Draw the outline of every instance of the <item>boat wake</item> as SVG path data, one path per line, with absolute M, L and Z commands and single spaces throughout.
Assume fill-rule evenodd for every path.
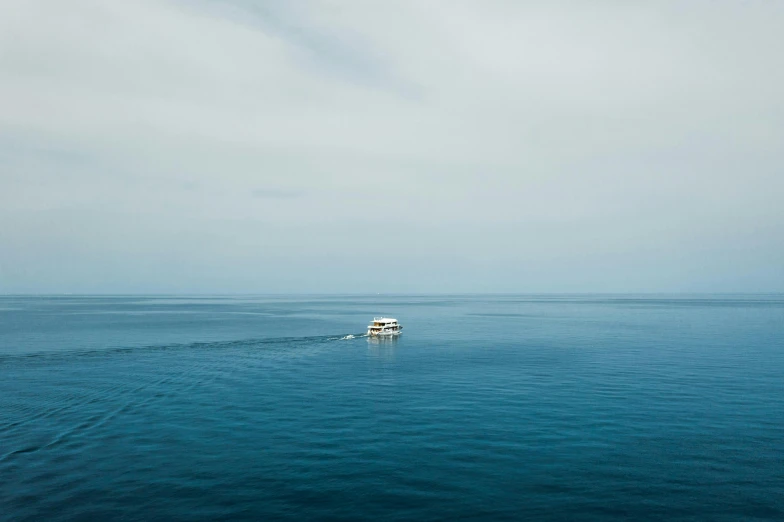
M 286 346 L 287 350 L 298 347 L 311 346 L 343 340 L 350 340 L 368 337 L 367 334 L 357 333 L 344 335 L 292 337 L 262 338 L 253 338 L 223 341 L 203 342 L 177 343 L 154 345 L 126 346 L 112 346 L 104 348 L 55 351 L 32 352 L 15 354 L 0 354 L 0 365 L 16 362 L 23 362 L 32 363 L 36 362 L 45 363 L 70 360 L 80 357 L 98 357 L 125 354 L 138 354 L 144 352 L 154 352 L 176 350 L 213 350 L 249 347 Z
M 349 340 L 358 338 L 367 337 L 367 334 L 349 334 L 345 336 L 340 338 L 339 340 Z

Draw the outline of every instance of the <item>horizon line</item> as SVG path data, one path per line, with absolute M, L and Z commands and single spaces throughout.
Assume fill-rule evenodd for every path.
M 161 292 L 99 292 L 91 293 L 69 292 L 26 292 L 0 293 L 0 297 L 152 297 L 256 297 L 269 296 L 273 297 L 288 296 L 320 296 L 327 297 L 344 296 L 348 297 L 397 296 L 579 296 L 602 295 L 608 296 L 645 295 L 677 296 L 722 295 L 784 295 L 784 291 L 761 292 L 757 291 L 718 291 L 714 292 L 696 291 L 629 291 L 619 292 L 614 292 L 391 292 L 371 293 L 349 292 L 344 293 L 330 292 L 260 292 L 256 293 L 248 292 L 189 292 L 185 293 L 175 292 L 171 293 Z

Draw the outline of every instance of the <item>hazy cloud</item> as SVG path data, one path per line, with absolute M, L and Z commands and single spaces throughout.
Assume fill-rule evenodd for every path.
M 535 2 L 306 0 L 301 2 L 144 0 L 132 2 L 7 0 L 0 9 L 0 291 L 784 291 L 784 148 L 784 70 L 777 64 L 783 43 L 784 3 L 763 1 Z
M 257 198 L 287 199 L 300 197 L 304 195 L 304 191 L 272 188 L 268 188 L 264 189 L 256 189 L 252 191 L 252 195 Z

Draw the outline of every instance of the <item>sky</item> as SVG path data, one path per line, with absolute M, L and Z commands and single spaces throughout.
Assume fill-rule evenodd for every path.
M 274 1 L 250 0 L 3 0 L 0 4 L 0 293 L 438 293 L 483 292 L 783 292 L 784 278 L 784 3 L 776 0 L 611 1 L 317 0 Z

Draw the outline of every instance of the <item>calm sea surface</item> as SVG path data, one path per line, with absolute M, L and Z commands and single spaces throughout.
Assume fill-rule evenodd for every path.
M 389 520 L 505 519 L 622 520 L 659 519 L 784 520 L 784 296 L 582 296 L 252 297 L 0 297 L 0 520 L 384 519 Z M 384 313 L 400 319 L 406 331 L 397 341 L 376 343 L 365 338 L 341 339 L 349 334 L 362 335 L 370 317 Z

